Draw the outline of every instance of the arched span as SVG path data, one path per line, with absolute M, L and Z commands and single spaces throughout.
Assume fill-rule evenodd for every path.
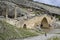
M 53 26 L 49 25 L 53 22 L 53 18 L 52 20 L 51 17 L 47 15 L 43 15 L 41 16 L 37 16 L 29 20 L 24 22 L 24 24 L 26 24 L 28 29 L 29 27 L 30 29 L 33 28 L 42 26 L 41 24 L 44 24 L 42 25 L 44 26 L 40 28 L 44 28 L 43 27 L 45 28 L 49 28 L 49 29 Z
M 49 20 L 45 17 L 44 17 L 41 22 L 40 28 L 41 27 L 43 29 L 45 29 L 50 28 L 49 24 L 47 20 Z

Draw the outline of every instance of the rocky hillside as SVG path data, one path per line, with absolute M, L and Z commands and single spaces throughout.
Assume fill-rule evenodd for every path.
M 4 15 L 5 16 L 5 13 L 6 13 L 6 8 L 8 8 L 8 12 L 7 12 L 9 17 L 14 17 L 14 11 L 15 11 L 15 7 L 18 7 L 16 8 L 16 12 L 18 17 L 26 17 L 26 18 L 32 18 L 32 16 L 36 16 L 37 14 L 44 13 L 44 12 L 47 12 L 42 8 L 41 7 L 38 7 L 36 5 L 33 5 L 33 3 L 30 3 L 30 5 L 28 3 L 32 1 L 20 0 L 18 2 L 17 0 L 13 1 L 13 0 L 2 0 L 2 1 L 0 1 L 0 3 L 1 5 L 0 5 L 0 15 Z M 29 8 L 33 9 L 33 11 L 30 12 L 30 11 L 28 11 Z M 33 13 L 32 15 L 31 13 Z M 18 3 L 20 3 L 18 4 Z M 19 5 L 19 4 L 21 4 Z M 27 6 L 27 5 L 29 5 Z M 24 1 L 24 2 L 23 1 Z M 26 3 L 26 4 L 25 4 Z M 35 14 L 36 14 L 36 15 Z
M 46 4 L 42 3 L 35 2 L 33 1 L 21 0 L 1 0 L 3 1 L 7 1 L 15 4 L 20 6 L 21 5 L 28 7 L 32 7 L 36 9 L 40 9 L 41 10 L 43 8 L 45 10 L 55 14 L 59 14 L 60 16 L 60 7 L 58 7 Z

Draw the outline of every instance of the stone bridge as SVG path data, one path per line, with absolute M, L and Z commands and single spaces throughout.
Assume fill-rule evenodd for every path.
M 43 28 L 49 28 L 53 26 L 51 25 L 50 25 L 54 20 L 52 19 L 54 18 L 48 15 L 44 14 L 45 15 L 37 16 L 29 20 L 25 21 L 23 25 L 21 26 L 24 28 L 31 28 L 29 29 L 34 28 L 36 28 L 34 27 L 40 26 L 41 28 L 45 27 Z M 41 26 L 42 26 L 43 27 L 41 27 Z
M 53 26 L 51 25 L 54 21 L 54 17 L 52 17 L 48 15 L 45 14 L 43 15 L 36 16 L 30 19 L 26 20 L 18 20 L 20 21 L 12 19 L 8 20 L 5 21 L 19 28 L 22 27 L 23 28 L 27 28 L 32 29 L 37 27 L 44 28 L 49 28 Z

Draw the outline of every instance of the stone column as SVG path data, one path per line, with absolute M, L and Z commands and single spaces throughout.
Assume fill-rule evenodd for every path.
M 16 11 L 17 7 L 15 7 L 14 12 L 14 19 L 17 19 L 17 12 Z
M 8 19 L 8 6 L 6 9 L 6 19 Z

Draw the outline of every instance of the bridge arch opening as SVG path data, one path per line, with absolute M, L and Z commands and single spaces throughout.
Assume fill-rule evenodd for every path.
M 41 22 L 40 28 L 44 29 L 48 29 L 50 25 L 49 24 L 47 20 L 48 19 L 44 17 Z
M 26 29 L 26 24 L 24 24 L 23 27 L 24 28 Z

